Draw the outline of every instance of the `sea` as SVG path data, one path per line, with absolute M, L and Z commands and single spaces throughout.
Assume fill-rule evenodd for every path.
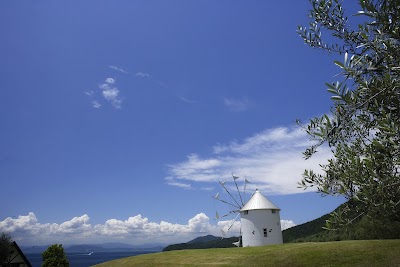
M 122 252 L 104 252 L 82 253 L 66 253 L 68 259 L 71 267 L 86 267 L 95 265 L 103 262 L 110 261 L 116 259 L 122 258 L 144 254 L 154 253 L 160 251 L 124 251 Z M 41 253 L 24 253 L 30 262 L 33 267 L 41 267 L 42 263 L 42 257 Z

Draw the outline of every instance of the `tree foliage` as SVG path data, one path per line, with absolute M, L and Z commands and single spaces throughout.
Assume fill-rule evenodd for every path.
M 69 262 L 63 248 L 61 244 L 55 244 L 51 246 L 42 254 L 42 258 L 43 264 L 42 262 L 42 267 L 69 267 Z
M 335 212 L 327 227 L 334 228 L 330 223 L 349 224 L 356 218 L 360 218 L 365 215 L 375 218 L 386 218 L 396 222 L 400 222 L 400 59 L 400 0 L 358 0 L 359 11 L 350 17 L 352 21 L 356 20 L 358 25 L 351 25 L 342 2 L 338 0 L 310 0 L 312 8 L 309 13 L 310 22 L 308 27 L 300 26 L 297 31 L 308 45 L 336 55 L 343 59 L 333 62 L 340 69 L 339 80 L 332 83 L 326 83 L 327 91 L 332 94 L 331 98 L 333 102 L 330 115 L 325 115 L 311 119 L 307 125 L 299 124 L 303 126 L 310 137 L 315 143 L 304 152 L 306 159 L 312 157 L 321 145 L 329 146 L 333 155 L 322 167 L 322 173 L 318 174 L 311 170 L 306 170 L 300 183 L 304 188 L 315 186 L 320 193 L 332 195 L 343 195 L 357 204 L 353 207 L 358 215 L 350 217 L 345 215 L 350 207 L 345 207 L 339 212 Z
M 13 249 L 12 244 L 12 238 L 9 234 L 5 233 L 1 233 L 0 236 L 0 265 L 8 262 L 10 254 L 12 254 Z

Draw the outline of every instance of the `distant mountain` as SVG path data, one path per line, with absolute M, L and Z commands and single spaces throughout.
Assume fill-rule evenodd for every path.
M 132 245 L 123 243 L 109 242 L 110 243 L 105 243 L 101 244 L 102 247 L 106 249 L 113 249 L 117 248 L 120 249 L 127 248 L 125 249 L 144 250 L 152 250 L 156 248 L 158 249 L 161 247 L 162 249 L 165 245 L 165 243 L 153 243 L 142 245 Z
M 73 246 L 68 246 L 64 248 L 65 252 L 69 253 L 72 252 L 86 252 L 99 251 L 103 251 L 104 249 L 102 246 L 98 245 L 71 245 Z
M 20 246 L 21 250 L 25 253 L 43 253 L 50 245 L 46 246 Z
M 210 235 L 206 235 L 208 236 L 199 237 L 192 240 L 186 243 L 183 243 L 170 245 L 164 248 L 163 251 L 179 250 L 188 249 L 195 249 L 216 248 L 223 248 L 234 247 L 236 246 L 232 244 L 240 239 L 238 237 L 224 238 L 214 236 Z
M 216 240 L 220 240 L 221 238 L 222 237 L 217 237 L 212 235 L 208 235 L 206 236 L 198 237 L 186 243 L 189 244 L 198 243 L 202 243 Z
M 109 243 L 104 243 L 100 245 L 104 248 L 133 248 L 138 247 L 133 245 L 123 243 L 113 242 L 107 242 Z

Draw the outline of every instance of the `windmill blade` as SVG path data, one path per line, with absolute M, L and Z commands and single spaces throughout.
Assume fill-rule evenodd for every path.
M 218 220 L 220 218 L 218 212 L 216 212 L 216 220 Z
M 232 211 L 231 211 L 228 213 L 221 216 L 217 213 L 218 217 L 217 219 L 221 219 L 225 217 L 229 216 L 236 213 L 240 211 L 241 210 L 234 210 Z
M 235 218 L 236 219 L 232 220 L 232 222 L 228 228 L 226 232 L 227 233 L 228 233 L 230 229 L 231 229 L 233 225 L 236 221 L 236 220 L 240 214 L 241 213 L 238 213 Z
M 245 192 L 247 183 L 250 183 L 247 179 L 245 175 L 244 184 L 244 189 L 243 194 L 245 199 Z
M 222 238 L 221 238 L 222 240 L 225 236 L 227 232 L 226 232 L 222 229 L 220 229 Z
M 225 182 L 223 183 L 220 182 L 221 185 L 224 189 L 230 196 L 237 205 L 238 208 L 241 208 L 240 204 L 239 204 L 229 191 L 227 189 L 224 184 L 225 184 Z
M 218 200 L 219 198 L 219 192 L 217 192 L 217 194 L 213 197 Z
M 219 201 L 229 205 L 235 208 L 240 209 L 241 207 L 237 205 L 233 204 L 222 199 L 217 198 L 213 197 L 215 199 Z
M 238 193 L 239 195 L 240 200 L 242 205 L 240 206 L 244 206 L 244 203 L 239 189 L 236 181 L 239 177 L 237 176 L 235 176 L 232 174 L 233 179 Z
M 236 221 L 238 217 L 240 214 L 241 213 L 238 213 L 235 218 L 229 226 L 227 230 L 225 232 L 224 230 L 220 228 L 220 230 L 222 234 L 222 240 L 228 232 L 229 232 L 233 225 Z

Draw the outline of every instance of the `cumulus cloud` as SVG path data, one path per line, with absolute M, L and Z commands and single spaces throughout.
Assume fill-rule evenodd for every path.
M 247 110 L 250 105 L 250 102 L 246 99 L 240 99 L 228 98 L 224 98 L 223 100 L 224 104 L 229 110 L 237 112 L 241 112 Z
M 186 160 L 173 164 L 168 165 L 168 174 L 174 181 L 205 183 L 215 183 L 219 180 L 228 179 L 233 172 L 236 176 L 245 177 L 253 183 L 250 186 L 258 188 L 268 194 L 286 194 L 301 193 L 305 191 L 298 188 L 298 182 L 301 180 L 304 169 L 312 169 L 318 171 L 320 168 L 319 164 L 326 161 L 330 155 L 329 149 L 321 147 L 318 153 L 308 160 L 304 160 L 302 153 L 310 143 L 305 132 L 299 128 L 279 127 L 278 128 L 268 129 L 247 138 L 242 141 L 233 141 L 226 144 L 218 144 L 213 147 L 213 153 L 209 156 L 201 156 L 197 154 L 192 154 L 188 155 Z
M 281 229 L 282 231 L 289 228 L 296 226 L 296 224 L 291 220 L 281 220 Z
M 150 74 L 142 72 L 137 72 L 135 75 L 135 76 L 143 78 L 147 78 L 151 76 Z
M 89 223 L 90 217 L 86 214 L 80 216 L 59 224 L 55 223 L 40 223 L 33 211 L 28 214 L 20 216 L 17 218 L 7 218 L 0 222 L 0 232 L 5 232 L 10 233 L 17 242 L 22 245 L 45 245 L 53 243 L 74 244 L 96 242 L 110 242 L 110 241 L 131 243 L 136 245 L 157 242 L 167 244 L 185 242 L 198 236 L 210 234 L 220 236 L 221 234 L 220 229 L 226 232 L 231 224 L 234 223 L 226 236 L 238 235 L 240 231 L 240 220 L 232 221 L 234 220 L 219 221 L 217 225 L 211 224 L 208 216 L 203 213 L 199 213 L 192 218 L 185 224 L 170 223 L 165 221 L 158 222 L 151 222 L 148 218 L 144 217 L 140 214 L 126 219 L 127 220 L 109 219 L 103 224 L 99 224 L 93 225 Z M 292 221 L 281 220 L 282 230 L 295 225 Z

